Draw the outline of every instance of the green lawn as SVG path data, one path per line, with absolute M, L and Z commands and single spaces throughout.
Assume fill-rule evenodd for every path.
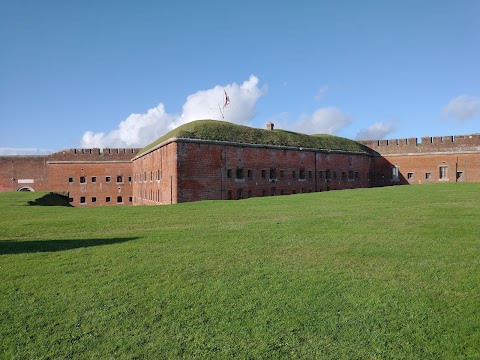
M 211 201 L 168 206 L 80 208 L 57 206 L 32 206 L 27 203 L 47 194 L 35 193 L 0 193 L 0 356 L 4 358 L 96 359 L 181 358 L 226 358 L 427 359 L 480 359 L 480 184 L 440 184 L 337 191 L 232 201 Z

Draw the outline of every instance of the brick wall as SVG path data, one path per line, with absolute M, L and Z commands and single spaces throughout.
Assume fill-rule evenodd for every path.
M 381 186 L 401 184 L 419 184 L 441 182 L 480 182 L 480 134 L 472 135 L 433 137 L 422 137 L 420 142 L 417 138 L 402 139 L 359 141 L 373 150 L 376 154 L 372 159 L 372 186 Z
M 46 182 L 46 166 L 47 156 L 0 156 L 0 192 L 5 192 L 16 191 L 23 188 L 28 188 L 37 191 L 46 191 L 48 188 Z
M 420 141 L 416 138 L 400 139 L 378 140 L 359 141 L 359 142 L 381 155 L 402 154 L 409 154 L 449 152 L 480 152 L 480 134 L 476 134 L 474 135 L 450 136 L 422 137 Z
M 114 205 L 132 205 L 132 200 L 133 188 L 132 165 L 131 161 L 117 161 L 111 162 L 107 161 L 95 162 L 61 162 L 51 161 L 47 163 L 48 183 L 48 191 L 61 192 L 68 193 L 72 206 L 91 206 Z
M 178 146 L 179 202 L 183 202 L 203 200 L 231 199 L 290 194 L 353 188 L 369 186 L 370 156 L 365 154 L 341 153 L 324 153 L 316 151 L 294 148 L 266 147 L 235 144 L 220 144 L 212 142 L 189 142 L 179 141 Z
M 177 143 L 171 142 L 133 160 L 133 203 L 136 205 L 144 205 L 167 204 L 177 203 Z

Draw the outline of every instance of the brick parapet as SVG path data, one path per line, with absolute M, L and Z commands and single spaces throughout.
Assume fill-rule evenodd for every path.
M 57 161 L 76 161 L 74 162 L 83 161 L 89 161 L 87 162 L 96 161 L 130 161 L 137 154 L 140 149 L 138 148 L 106 148 L 102 149 L 98 148 L 75 148 L 73 149 L 67 149 L 48 155 L 48 161 L 52 162 Z
M 378 155 L 406 155 L 421 154 L 425 155 L 429 154 L 470 153 L 480 153 L 480 134 L 472 135 L 448 136 L 422 137 L 420 141 L 416 138 L 377 140 L 357 141 L 372 150 Z

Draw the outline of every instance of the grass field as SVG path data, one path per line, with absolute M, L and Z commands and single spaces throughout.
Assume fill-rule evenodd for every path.
M 79 208 L 59 206 L 32 206 L 27 204 L 45 193 L 0 193 L 0 356 L 4 358 L 84 359 L 199 358 L 452 359 L 480 359 L 480 184 L 440 184 L 337 191 L 236 201 L 211 201 L 168 206 Z

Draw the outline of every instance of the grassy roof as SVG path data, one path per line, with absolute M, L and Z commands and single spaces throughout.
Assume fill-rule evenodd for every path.
M 140 155 L 171 138 L 181 138 L 222 141 L 241 143 L 298 147 L 312 148 L 332 150 L 362 152 L 369 151 L 366 147 L 352 140 L 335 136 L 322 134 L 314 135 L 309 135 L 283 130 L 275 130 L 271 131 L 244 126 L 222 121 L 210 120 L 198 120 L 183 125 L 169 132 L 145 147 L 138 154 Z

